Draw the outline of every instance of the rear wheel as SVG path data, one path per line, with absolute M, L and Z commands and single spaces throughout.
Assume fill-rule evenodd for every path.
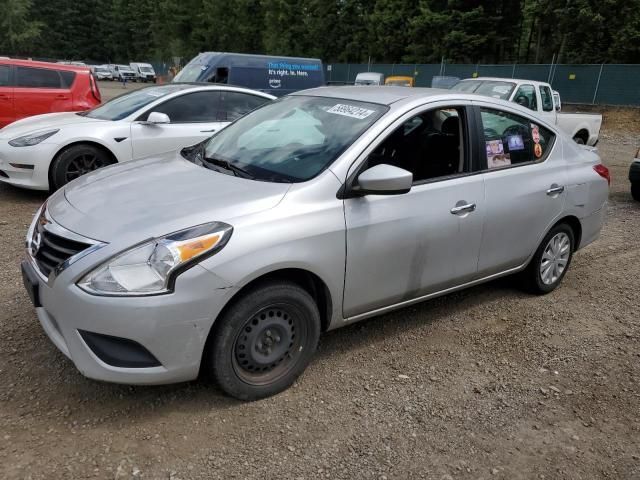
M 636 201 L 640 201 L 640 182 L 635 182 L 631 184 L 631 192 L 632 196 Z
M 569 225 L 562 223 L 554 227 L 544 238 L 527 268 L 523 273 L 523 277 L 525 288 L 533 293 L 544 294 L 551 292 L 560 284 L 570 265 L 575 247 L 575 241 L 573 231 Z
M 216 321 L 205 361 L 220 387 L 229 395 L 242 400 L 254 400 L 274 395 L 288 388 L 304 370 L 310 361 L 317 347 L 320 333 L 320 316 L 313 298 L 303 289 L 295 284 L 280 282 L 270 282 L 253 289 L 232 305 L 221 318 Z
M 572 139 L 578 144 L 582 145 L 586 144 L 585 143 L 584 139 L 578 136 L 577 136 Z
M 51 173 L 52 189 L 58 189 L 75 179 L 85 174 L 113 163 L 108 153 L 101 149 L 91 145 L 78 144 L 65 149 L 57 155 L 52 164 Z

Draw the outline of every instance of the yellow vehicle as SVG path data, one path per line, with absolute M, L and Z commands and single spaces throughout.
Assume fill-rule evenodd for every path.
M 415 79 L 410 76 L 388 76 L 385 81 L 385 85 L 390 86 L 394 86 L 415 87 Z

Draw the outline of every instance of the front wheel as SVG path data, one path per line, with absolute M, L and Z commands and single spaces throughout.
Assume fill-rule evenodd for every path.
M 306 368 L 316 350 L 320 333 L 320 317 L 316 303 L 307 291 L 292 283 L 280 282 L 270 282 L 253 289 L 232 305 L 221 318 L 217 320 L 212 331 L 205 361 L 218 384 L 227 394 L 241 400 L 255 400 L 276 394 L 288 388 Z
M 635 182 L 631 184 L 631 192 L 632 196 L 636 201 L 640 201 L 640 182 Z
M 527 268 L 522 274 L 526 289 L 536 294 L 546 294 L 556 289 L 561 282 L 569 267 L 575 247 L 575 240 L 573 231 L 569 225 L 562 223 L 554 227 L 544 238 Z
M 57 155 L 53 162 L 51 169 L 51 189 L 58 189 L 75 179 L 85 174 L 113 163 L 108 153 L 94 146 L 79 144 L 65 149 Z

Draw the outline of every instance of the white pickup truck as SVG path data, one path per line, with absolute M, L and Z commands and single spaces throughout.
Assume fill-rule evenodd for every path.
M 537 112 L 538 116 L 549 123 L 557 126 L 572 137 L 577 143 L 593 146 L 597 143 L 603 117 L 599 114 L 575 113 L 560 113 L 561 105 L 559 93 L 554 91 L 548 83 L 528 80 L 484 77 L 477 78 L 462 80 L 454 86 L 452 90 L 474 93 L 515 102 Z

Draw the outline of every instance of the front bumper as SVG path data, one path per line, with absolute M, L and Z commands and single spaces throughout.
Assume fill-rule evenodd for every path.
M 128 384 L 161 384 L 188 381 L 197 378 L 206 341 L 214 320 L 236 290 L 229 287 L 217 276 L 197 264 L 177 277 L 174 293 L 161 295 L 134 297 L 107 297 L 88 294 L 76 286 L 76 282 L 89 270 L 111 256 L 110 244 L 71 263 L 68 268 L 47 278 L 42 276 L 29 252 L 23 266 L 26 290 L 35 289 L 31 294 L 38 318 L 46 334 L 58 349 L 69 358 L 83 375 L 96 380 Z M 116 351 L 104 356 L 87 342 L 87 332 L 101 336 L 113 337 L 139 345 L 156 360 L 154 367 L 123 367 Z
M 631 183 L 640 183 L 640 159 L 635 159 L 632 163 L 630 167 L 629 174 L 629 179 Z
M 7 140 L 0 140 L 0 181 L 6 183 L 19 187 L 37 190 L 49 190 L 49 184 L 48 174 L 51 161 L 61 147 L 57 144 L 43 142 L 37 145 L 26 147 L 13 147 L 9 145 Z

